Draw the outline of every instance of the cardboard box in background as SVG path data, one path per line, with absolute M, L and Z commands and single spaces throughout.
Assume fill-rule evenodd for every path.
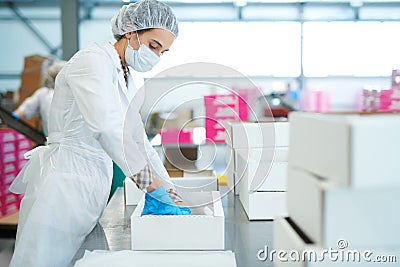
M 163 148 L 165 155 L 164 165 L 166 169 L 183 169 L 196 170 L 196 162 L 198 154 L 198 145 L 180 146 L 176 146 L 172 145 L 172 146 L 165 145 Z
M 185 108 L 179 108 L 179 110 L 175 110 L 172 112 L 155 112 L 151 114 L 149 120 L 147 120 L 145 128 L 146 128 L 146 133 L 151 136 L 154 136 L 159 133 L 163 130 L 174 129 L 186 129 L 193 128 L 199 126 L 192 120 L 193 116 L 193 110 Z
M 38 55 L 33 55 L 25 57 L 24 64 L 24 68 L 21 74 L 21 84 L 18 93 L 18 106 L 22 104 L 25 99 L 33 94 L 35 91 L 43 86 L 43 79 L 44 75 L 47 71 L 48 67 L 53 63 L 54 59 L 49 57 L 46 57 Z M 42 127 L 40 116 L 37 113 L 34 117 L 28 120 L 22 120 L 32 127 L 40 131 L 41 131 Z
M 352 248 L 400 248 L 400 229 L 398 225 L 400 218 L 400 186 L 374 187 L 353 188 L 340 186 L 331 180 L 316 177 L 305 171 L 289 167 L 288 174 L 287 205 L 289 214 L 293 220 L 316 245 L 323 247 L 334 247 L 339 239 L 346 239 Z
M 178 216 L 168 216 L 148 215 L 142 216 L 144 204 L 144 196 L 140 201 L 131 218 L 131 237 L 132 241 L 131 246 L 131 250 L 224 250 L 224 214 L 220 197 L 220 192 L 191 192 L 182 196 L 192 211 L 192 215 Z M 213 215 L 205 215 L 203 210 L 205 205 L 213 211 Z M 198 205 L 198 208 L 193 207 Z
M 323 114 L 292 112 L 290 116 L 291 129 L 290 136 L 290 143 L 289 164 L 328 179 L 332 179 L 342 185 L 359 187 L 360 186 L 400 185 L 399 173 L 400 129 L 400 114 L 351 115 Z
M 21 84 L 19 90 L 19 98 L 18 105 L 20 105 L 26 98 L 30 96 L 38 89 L 43 86 L 43 78 L 48 68 L 54 60 L 53 58 L 46 57 L 38 55 L 33 55 L 25 57 L 24 62 L 24 68 L 21 74 Z

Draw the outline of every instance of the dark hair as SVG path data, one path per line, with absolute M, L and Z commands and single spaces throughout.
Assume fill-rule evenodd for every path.
M 114 35 L 114 38 L 118 41 L 120 41 L 123 37 L 124 39 L 125 34 L 123 35 Z M 136 31 L 138 34 L 144 33 L 144 32 L 152 30 L 154 28 L 150 28 L 148 29 L 144 29 Z

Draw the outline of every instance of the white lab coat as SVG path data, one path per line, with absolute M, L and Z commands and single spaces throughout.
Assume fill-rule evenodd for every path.
M 38 111 L 42 119 L 42 124 L 44 133 L 47 137 L 48 133 L 48 122 L 51 102 L 53 97 L 54 91 L 52 88 L 42 87 L 35 91 L 33 95 L 25 99 L 23 103 L 21 104 L 19 108 L 27 119 L 31 119 Z
M 168 175 L 157 153 L 151 146 L 145 134 L 139 111 L 145 92 L 137 89 L 143 84 L 143 80 L 129 77 L 127 89 L 124 79 L 119 56 L 111 44 L 107 43 L 102 45 L 95 44 L 77 53 L 66 65 L 58 75 L 50 114 L 48 145 L 31 151 L 31 158 L 14 182 L 10 189 L 16 192 L 26 192 L 21 204 L 20 216 L 15 250 L 10 267 L 28 267 L 67 266 L 82 243 L 85 237 L 93 228 L 103 212 L 109 195 L 112 177 L 112 159 L 120 167 L 126 176 L 131 177 L 149 164 L 157 176 L 164 179 L 164 186 L 168 189 L 173 187 Z M 133 104 L 129 112 L 128 120 L 124 126 L 125 113 L 131 100 Z

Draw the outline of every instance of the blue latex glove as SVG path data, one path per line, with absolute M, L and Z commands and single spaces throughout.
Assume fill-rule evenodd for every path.
M 155 190 L 149 193 L 145 193 L 145 203 L 142 215 L 147 215 L 151 214 L 156 215 L 190 215 L 191 213 L 190 209 L 186 207 L 177 206 L 172 200 L 169 196 L 164 187 L 160 187 Z
M 20 119 L 19 115 L 15 112 L 13 112 L 11 113 L 12 117 L 13 117 L 18 120 Z

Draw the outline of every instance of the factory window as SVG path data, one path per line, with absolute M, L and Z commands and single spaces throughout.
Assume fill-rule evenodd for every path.
M 300 73 L 300 23 L 296 22 L 182 22 L 180 25 L 180 35 L 172 47 L 170 52 L 166 53 L 165 57 L 149 76 L 176 65 L 194 62 L 212 62 L 228 66 L 250 76 L 267 76 L 290 77 L 298 76 Z
M 305 76 L 313 77 L 336 76 L 389 76 L 392 69 L 400 67 L 400 55 L 398 52 L 398 45 L 396 41 L 396 35 L 400 29 L 400 22 L 310 22 L 304 24 L 303 68 Z

